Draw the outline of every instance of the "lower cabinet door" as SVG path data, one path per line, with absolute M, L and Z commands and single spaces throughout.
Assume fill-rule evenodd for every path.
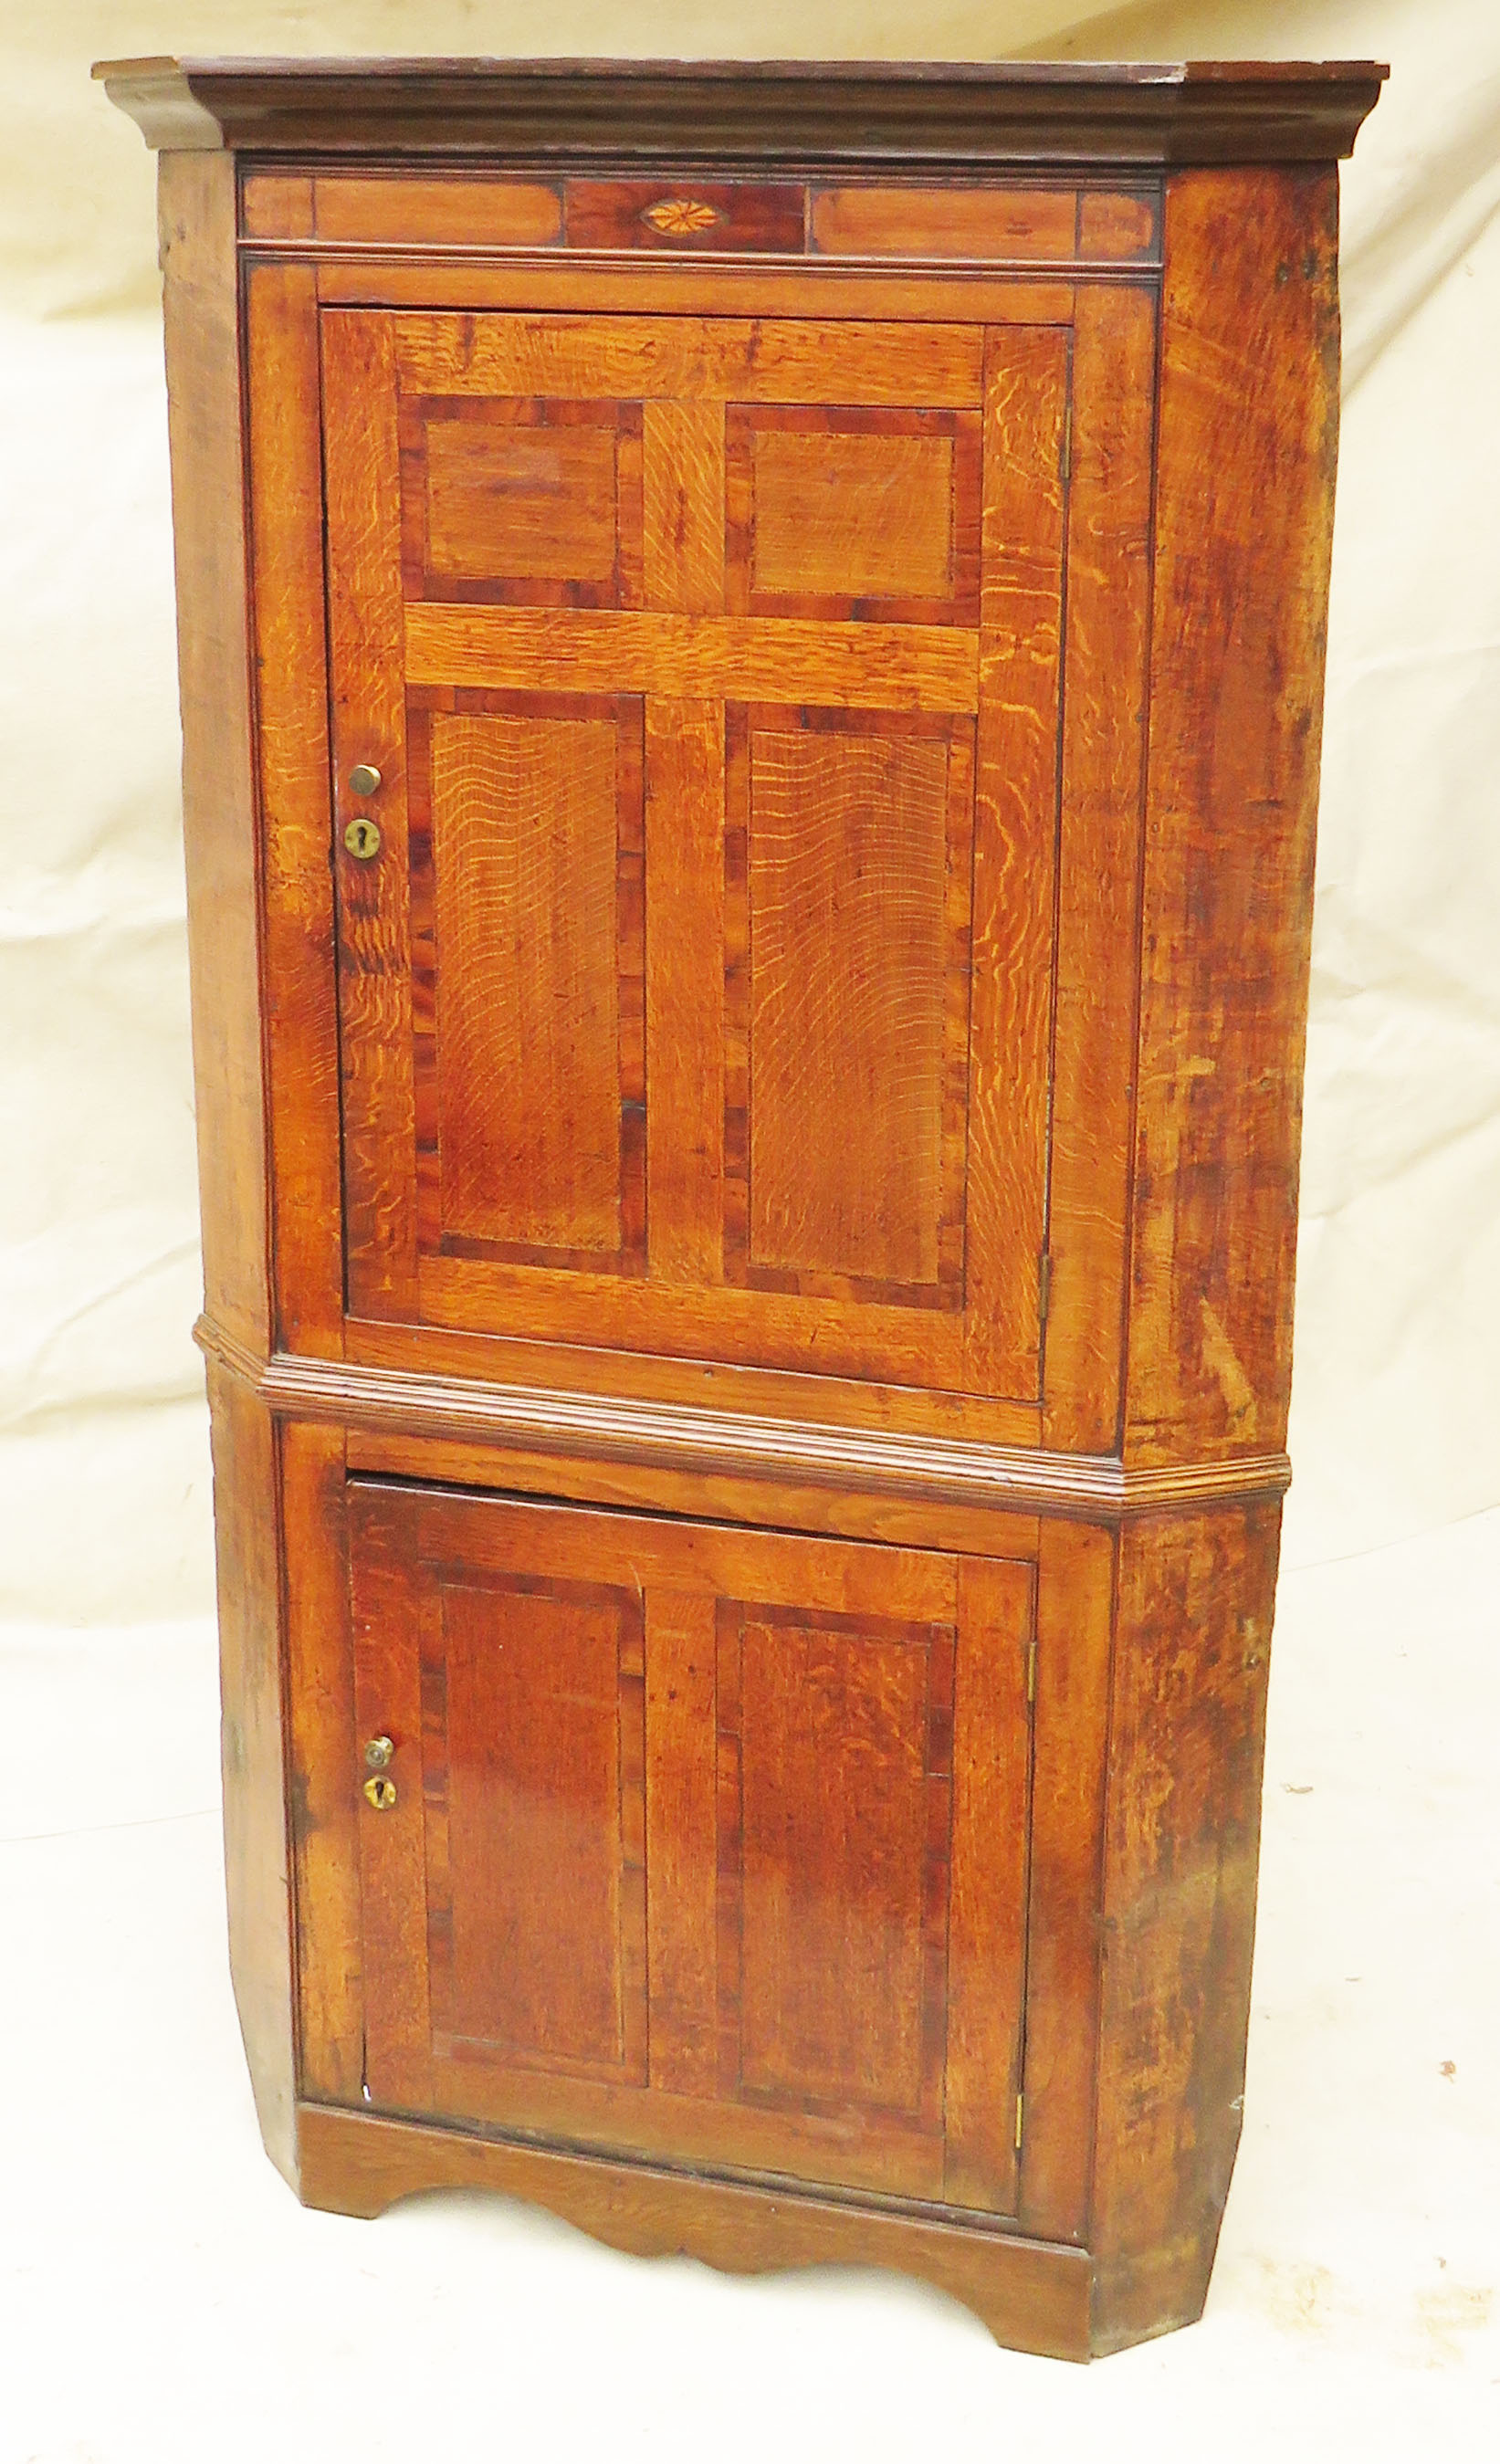
M 368 2098 L 378 2109 L 477 2122 L 562 2141 L 1010 2212 L 1015 2209 L 1030 1757 L 1026 1679 L 1034 1570 L 1023 1564 L 361 1481 L 349 1491 L 356 1697 L 364 1756 L 361 1819 Z

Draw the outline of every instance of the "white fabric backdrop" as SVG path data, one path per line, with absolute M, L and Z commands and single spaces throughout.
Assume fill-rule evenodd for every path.
M 211 1601 L 207 1447 L 200 1371 L 188 1335 L 199 1297 L 183 926 L 169 531 L 150 157 L 86 76 L 98 54 L 479 50 L 761 55 L 1389 57 L 1392 82 L 1344 175 L 1346 409 L 1337 522 L 1309 1075 L 1289 1559 L 1307 1565 L 1471 1514 L 1500 1499 L 1500 851 L 1492 783 L 1500 774 L 1500 511 L 1491 444 L 1500 376 L 1500 11 L 1491 0 L 1190 0 L 1092 11 L 1052 1 L 726 0 L 649 11 L 621 0 L 276 7 L 267 0 L 55 0 L 9 25 L 7 180 L 0 194 L 0 358 L 8 509 L 0 534 L 0 1497 L 6 1501 L 0 1618 L 116 1623 L 195 1615 Z

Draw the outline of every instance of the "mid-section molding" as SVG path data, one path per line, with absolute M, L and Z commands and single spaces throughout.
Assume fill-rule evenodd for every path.
M 1090 1456 L 712 1411 L 656 1401 L 495 1384 L 281 1353 L 259 1360 L 205 1317 L 193 1331 L 201 1348 L 279 1417 L 428 1438 L 436 1437 L 709 1474 L 805 1482 L 947 1504 L 1064 1515 L 1097 1523 L 1281 1494 L 1290 1483 L 1290 1464 L 1284 1452 L 1194 1464 L 1133 1467 L 1111 1456 Z

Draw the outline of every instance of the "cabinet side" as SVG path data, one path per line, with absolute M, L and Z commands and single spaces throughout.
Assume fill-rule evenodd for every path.
M 1094 2258 L 1092 2350 L 1103 2354 L 1194 2321 L 1202 2309 L 1241 2130 L 1253 1943 L 1268 1671 L 1280 1529 L 1279 1499 L 1199 1515 L 1144 1517 L 1126 1525 L 1119 1543 L 1102 1868 L 1102 1954 L 1094 2174 L 1090 2243 Z
M 1284 1448 L 1289 1399 L 1301 1104 L 1337 407 L 1337 168 L 1190 172 L 1167 182 L 1148 782 L 1124 1457 L 1137 1465 L 1217 1460 Z
M 270 2157 L 293 2187 L 297 2180 L 292 1908 L 287 1834 L 276 1428 L 271 1417 L 247 1386 L 210 1360 L 209 1388 L 211 1416 L 222 1708 L 221 1727 L 225 1855 L 231 1964 L 235 1998 L 262 2137 Z
M 226 154 L 167 152 L 160 161 L 159 211 L 176 567 L 184 803 L 195 1093 L 207 1314 L 227 1335 L 256 1356 L 268 1351 L 271 1327 L 252 723 L 240 328 L 236 276 L 234 161 Z

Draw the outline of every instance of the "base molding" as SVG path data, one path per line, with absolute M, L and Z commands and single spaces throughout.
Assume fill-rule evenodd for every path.
M 638 2256 L 686 2255 L 724 2272 L 748 2274 L 828 2263 L 885 2267 L 929 2281 L 975 2312 L 1002 2345 L 1075 2362 L 1090 2359 L 1092 2261 L 1086 2251 L 985 2229 L 871 2210 L 794 2190 L 774 2190 L 599 2155 L 565 2151 L 303 2102 L 298 2107 L 298 2195 L 311 2207 L 370 2219 L 411 2193 L 444 2188 L 489 2189 L 545 2208 L 602 2242 Z

